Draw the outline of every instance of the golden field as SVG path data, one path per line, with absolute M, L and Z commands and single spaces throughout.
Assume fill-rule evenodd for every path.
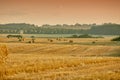
M 88 38 L 84 39 L 70 38 L 63 38 L 57 41 L 55 37 L 53 40 L 52 38 L 53 42 L 49 42 L 47 38 L 37 38 L 34 43 L 29 43 L 27 42 L 31 39 L 28 38 L 21 42 L 18 42 L 18 39 L 13 38 L 9 39 L 5 38 L 0 38 L 0 45 L 5 45 L 7 46 L 8 54 L 7 58 L 4 63 L 0 62 L 0 80 L 120 80 L 120 56 L 119 58 L 120 50 L 120 42 L 111 42 L 110 39 L 112 38 Z M 73 41 L 73 43 L 69 43 L 69 39 Z

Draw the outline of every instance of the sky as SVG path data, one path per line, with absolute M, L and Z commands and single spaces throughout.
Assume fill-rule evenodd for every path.
M 112 22 L 113 23 L 120 23 L 120 0 L 0 0 L 0 24 L 13 23 L 27 23 L 39 25 L 48 24 L 52 24 L 50 25 L 57 24 L 73 24 L 78 23 L 83 24 L 87 23 L 88 24 L 96 23 L 99 24 Z

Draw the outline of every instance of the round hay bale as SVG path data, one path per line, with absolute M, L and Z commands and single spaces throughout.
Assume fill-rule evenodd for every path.
M 73 40 L 69 40 L 69 43 L 73 43 Z

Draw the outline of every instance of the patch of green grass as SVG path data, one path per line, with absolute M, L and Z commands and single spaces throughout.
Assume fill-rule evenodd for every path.
M 120 57 L 120 50 L 118 50 L 120 49 L 116 50 L 113 52 L 103 55 L 104 56 L 116 57 Z
M 116 53 L 112 53 L 106 56 L 116 57 L 120 57 L 120 52 Z
M 78 42 L 74 42 L 72 43 L 66 42 L 63 42 L 59 43 L 53 43 L 56 44 L 60 44 L 67 45 L 71 44 L 74 45 L 72 44 L 79 45 L 96 45 L 94 46 L 99 45 L 112 46 L 120 46 L 120 42 L 94 42 L 96 43 L 90 42 L 83 42 L 85 43 L 81 42 L 82 43 Z

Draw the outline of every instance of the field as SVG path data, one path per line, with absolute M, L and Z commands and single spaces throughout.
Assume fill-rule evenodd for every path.
M 78 35 L 78 36 L 83 34 L 24 34 L 24 37 L 30 38 L 28 37 L 34 36 L 38 38 L 49 38 L 47 37 L 51 38 L 62 37 L 71 37 L 73 35 Z M 103 37 L 107 37 L 112 38 L 110 37 L 115 37 L 115 35 L 100 35 Z M 7 35 L 11 35 L 9 34 L 0 34 L 0 37 L 6 37 Z M 91 35 L 94 37 L 98 36 L 99 38 L 99 35 Z M 20 35 L 18 34 L 12 34 L 15 35 Z
M 112 39 L 110 38 L 88 38 L 84 39 L 74 38 L 60 38 L 59 40 L 55 38 L 37 38 L 35 39 L 35 43 L 27 43 L 32 39 L 28 38 L 27 37 L 24 41 L 20 42 L 16 38 L 12 38 L 8 39 L 3 37 L 4 38 L 0 38 L 0 44 L 2 45 L 6 45 L 9 53 L 5 63 L 0 63 L 0 80 L 120 80 L 120 42 L 115 42 L 109 41 Z M 71 39 L 74 42 L 70 42 Z M 52 40 L 52 42 L 50 41 L 48 40 Z

